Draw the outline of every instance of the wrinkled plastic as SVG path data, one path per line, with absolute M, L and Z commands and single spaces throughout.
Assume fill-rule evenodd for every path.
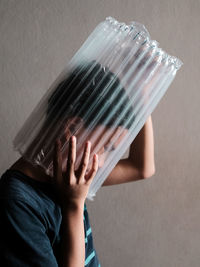
M 91 155 L 89 165 L 89 170 L 92 165 L 92 158 L 95 152 L 99 155 L 99 169 L 89 189 L 88 198 L 92 200 L 96 193 L 141 129 L 148 117 L 153 111 L 169 87 L 182 63 L 179 59 L 169 55 L 159 47 L 155 40 L 151 40 L 147 30 L 141 23 L 133 22 L 128 25 L 120 23 L 113 18 L 109 17 L 97 26 L 71 60 L 46 93 L 30 115 L 13 141 L 14 149 L 20 153 L 24 158 L 33 164 L 41 166 L 47 174 L 53 176 L 53 150 L 55 140 L 59 137 L 61 141 L 63 164 L 63 171 L 66 171 L 69 138 L 74 134 L 77 138 L 77 152 L 75 170 L 79 166 L 82 158 L 84 145 L 87 140 L 92 141 Z

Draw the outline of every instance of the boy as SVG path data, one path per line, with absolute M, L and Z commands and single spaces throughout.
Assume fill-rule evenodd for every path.
M 96 267 L 100 265 L 98 257 L 93 245 L 92 235 L 85 200 L 91 183 L 99 167 L 103 166 L 105 157 L 106 143 L 90 160 L 90 156 L 93 146 L 93 136 L 98 126 L 92 131 L 87 142 L 82 145 L 84 151 L 79 165 L 76 169 L 76 145 L 80 135 L 72 136 L 73 130 L 68 126 L 70 122 L 80 120 L 86 129 L 91 123 L 93 116 L 87 117 L 84 112 L 77 116 L 80 107 L 88 97 L 92 88 L 89 87 L 79 100 L 78 106 L 74 109 L 64 124 L 66 135 L 69 145 L 68 151 L 65 155 L 68 163 L 63 164 L 64 159 L 61 155 L 61 140 L 56 139 L 53 160 L 53 178 L 46 174 L 42 168 L 34 166 L 22 157 L 17 161 L 4 173 L 0 182 L 0 234 L 1 238 L 0 242 L 1 264 L 5 266 L 53 266 L 71 266 L 75 267 L 88 266 Z M 150 116 L 142 129 L 131 145 L 128 159 L 120 160 L 102 185 L 111 185 L 134 181 L 152 176 L 155 171 L 153 133 L 151 118 Z M 60 101 L 60 107 L 75 86 L 80 84 L 74 96 L 75 100 L 82 91 L 83 84 L 79 83 L 87 72 L 88 68 L 95 66 L 98 75 L 96 80 L 104 78 L 104 83 L 114 78 L 113 92 L 119 91 L 113 101 L 112 93 L 106 97 L 112 99 L 111 105 L 115 106 L 120 97 L 125 94 L 125 90 L 120 84 L 119 80 L 114 74 L 97 63 L 92 62 L 81 67 L 81 71 L 75 70 L 75 84 L 69 82 L 74 75 L 73 73 L 59 85 L 49 100 L 46 120 L 44 127 L 26 151 L 26 156 L 38 153 L 37 142 L 41 140 L 42 132 L 52 119 L 59 114 L 59 119 L 63 122 L 64 114 L 64 109 L 56 110 L 56 103 Z M 115 125 L 116 116 L 121 111 L 122 105 L 108 122 L 110 124 L 104 124 L 105 118 L 109 113 L 109 108 L 99 122 L 105 130 L 114 125 L 117 129 L 121 126 L 126 134 L 133 121 L 126 125 L 126 118 Z M 116 140 L 111 149 L 115 149 L 120 140 Z M 96 112 L 101 113 L 101 105 L 97 105 Z M 91 76 L 84 81 L 86 85 L 94 74 L 91 72 Z M 128 117 L 134 109 L 129 108 L 127 115 Z M 123 104 L 128 106 L 128 97 Z M 99 87 L 99 94 L 105 84 Z M 103 103 L 108 99 L 102 99 Z M 96 96 L 91 101 L 95 101 Z

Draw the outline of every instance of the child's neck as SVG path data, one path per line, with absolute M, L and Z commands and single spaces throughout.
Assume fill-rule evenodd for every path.
M 53 178 L 45 173 L 45 171 L 39 166 L 34 166 L 30 163 L 21 157 L 10 167 L 10 169 L 17 170 L 21 171 L 22 172 L 26 175 L 36 180 L 43 182 L 51 183 L 53 182 Z

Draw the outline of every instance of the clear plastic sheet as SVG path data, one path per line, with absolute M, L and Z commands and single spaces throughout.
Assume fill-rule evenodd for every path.
M 61 141 L 63 164 L 63 172 L 66 168 L 69 138 L 75 134 L 77 138 L 77 155 L 75 168 L 78 168 L 82 157 L 84 144 L 89 139 L 92 144 L 89 168 L 92 164 L 92 157 L 96 152 L 99 156 L 99 169 L 89 189 L 88 198 L 92 200 L 96 193 L 134 139 L 169 87 L 182 63 L 179 59 L 169 55 L 158 46 L 158 42 L 151 40 L 148 32 L 144 26 L 136 22 L 132 22 L 128 25 L 119 22 L 111 16 L 97 26 L 71 60 L 37 105 L 20 130 L 13 141 L 14 149 L 20 153 L 25 159 L 35 165 L 40 165 L 48 175 L 53 175 L 53 151 L 55 139 L 59 137 Z

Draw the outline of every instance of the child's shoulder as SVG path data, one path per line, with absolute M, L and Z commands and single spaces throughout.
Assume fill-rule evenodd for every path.
M 52 200 L 51 198 L 53 194 L 50 189 L 48 185 L 41 182 L 36 181 L 32 179 L 23 173 L 17 170 L 9 169 L 7 169 L 2 175 L 0 181 L 0 198 L 3 199 L 15 200 L 16 201 L 18 200 L 23 201 L 31 205 L 36 205 L 43 200 L 43 201 Z

